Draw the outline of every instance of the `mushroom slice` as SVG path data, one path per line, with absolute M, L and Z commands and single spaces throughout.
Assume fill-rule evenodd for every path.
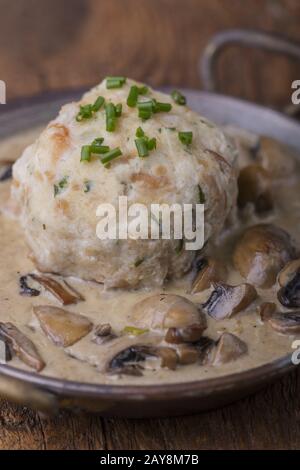
M 160 294 L 158 295 L 154 295 L 138 302 L 133 307 L 132 314 L 130 320 L 133 325 L 139 328 L 146 329 L 163 330 L 171 328 L 185 328 L 197 324 L 199 329 L 206 330 L 207 324 L 205 314 L 197 308 L 195 304 L 184 297 L 172 294 Z
M 94 331 L 94 336 L 92 341 L 97 344 L 102 344 L 112 340 L 113 339 L 117 337 L 117 335 L 113 333 L 111 325 L 108 323 L 104 324 L 97 325 Z
M 192 364 L 198 362 L 199 358 L 199 354 L 197 349 L 195 346 L 187 344 L 183 344 L 179 346 L 178 346 L 177 350 L 178 360 L 179 364 L 183 365 L 187 365 Z
M 291 335 L 300 333 L 300 310 L 295 312 L 290 312 L 276 313 L 271 316 L 268 321 L 272 328 L 278 332 L 283 334 L 287 334 Z
M 40 291 L 34 288 L 31 288 L 28 284 L 28 276 L 21 276 L 19 280 L 20 290 L 20 295 L 34 297 L 34 296 L 38 296 L 40 295 Z
M 238 179 L 238 207 L 243 208 L 249 203 L 253 203 L 258 213 L 267 211 L 273 209 L 273 201 L 271 189 L 271 180 L 268 171 L 258 164 L 252 164 L 243 168 L 240 172 Z
M 256 289 L 250 284 L 246 283 L 235 286 L 231 286 L 223 283 L 214 284 L 214 289 L 209 298 L 202 306 L 206 310 L 208 314 L 216 320 L 221 320 L 225 318 L 229 318 L 238 312 L 245 309 L 256 299 L 257 295 Z
M 257 312 L 260 316 L 262 321 L 266 321 L 270 319 L 270 318 L 276 311 L 277 307 L 275 303 L 271 302 L 263 302 L 262 304 L 257 307 Z
M 70 312 L 53 306 L 34 306 L 33 311 L 38 320 L 43 331 L 52 342 L 58 346 L 67 347 L 72 345 L 88 334 L 92 329 L 92 323 L 85 317 L 79 314 Z
M 268 171 L 272 178 L 276 178 L 281 179 L 291 175 L 295 170 L 295 159 L 287 147 L 284 146 L 275 140 L 271 138 L 267 137 L 261 137 L 258 150 L 256 154 L 257 161 Z
M 213 355 L 212 362 L 213 365 L 219 365 L 227 363 L 237 359 L 241 356 L 247 353 L 248 349 L 246 343 L 236 336 L 230 333 L 226 332 L 222 334 L 217 342 Z
M 29 274 L 29 276 L 43 286 L 47 290 L 52 294 L 64 305 L 68 305 L 76 303 L 80 301 L 84 300 L 83 296 L 75 290 L 65 281 L 61 283 L 50 277 L 36 274 Z
M 278 276 L 278 281 L 281 287 L 277 294 L 279 302 L 286 307 L 291 308 L 300 308 L 300 259 L 297 259 L 288 263 L 280 272 Z
M 3 182 L 7 180 L 12 178 L 12 172 L 13 162 L 7 161 L 3 161 L 5 162 L 1 162 L 0 171 L 0 182 Z
M 34 369 L 39 372 L 45 367 L 45 363 L 41 357 L 32 341 L 23 334 L 16 326 L 9 322 L 5 323 L 0 322 L 0 337 L 5 341 L 6 341 L 10 348 L 17 356 L 20 360 L 30 367 Z
M 198 341 L 201 337 L 203 333 L 203 326 L 198 324 L 193 324 L 183 328 L 169 328 L 165 336 L 165 341 L 168 343 L 178 344 L 186 342 L 190 342 L 192 343 Z
M 233 262 L 235 267 L 246 280 L 258 287 L 267 288 L 271 287 L 275 282 L 277 274 L 283 266 L 295 256 L 295 248 L 293 247 L 290 235 L 282 229 L 271 224 L 260 224 L 247 228 L 238 241 L 235 247 L 233 255 Z
M 209 288 L 213 282 L 225 281 L 227 274 L 227 269 L 223 263 L 213 258 L 209 257 L 200 259 L 196 264 L 196 268 L 198 273 L 193 281 L 191 291 L 192 295 L 193 294 L 197 293 Z

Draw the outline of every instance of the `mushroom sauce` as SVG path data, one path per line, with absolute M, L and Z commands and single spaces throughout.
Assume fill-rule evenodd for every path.
M 270 161 L 263 162 L 258 174 L 253 169 L 247 173 L 246 168 L 253 163 L 256 138 L 231 129 L 227 131 L 236 138 L 240 149 L 241 161 L 239 208 L 232 216 L 223 232 L 196 262 L 194 271 L 187 274 L 185 278 L 167 283 L 161 290 L 104 290 L 103 285 L 74 278 L 63 279 L 57 276 L 38 273 L 32 262 L 20 227 L 11 215 L 9 205 L 10 175 L 7 154 L 12 161 L 11 147 L 17 157 L 23 148 L 39 134 L 40 129 L 6 139 L 0 146 L 0 161 L 4 164 L 0 176 L 1 209 L 0 218 L 1 257 L 0 286 L 1 323 L 0 330 L 1 339 L 8 348 L 9 365 L 53 377 L 92 383 L 136 384 L 191 381 L 235 373 L 271 362 L 292 352 L 292 343 L 300 330 L 297 306 L 299 302 L 298 267 L 297 261 L 277 278 L 278 272 L 292 259 L 296 259 L 299 245 L 300 201 L 300 173 L 296 171 L 298 163 L 288 154 L 282 156 L 286 172 L 271 178 L 270 188 L 264 186 L 264 171 L 271 173 Z M 250 258 L 253 247 L 253 238 L 265 247 L 272 266 L 265 268 L 263 257 L 254 266 Z M 268 223 L 246 238 L 242 236 L 246 228 Z M 253 181 L 262 183 L 263 190 L 253 189 Z M 273 231 L 273 225 L 285 230 L 284 235 Z M 292 242 L 287 238 L 285 231 L 291 236 Z M 265 228 L 272 233 L 265 236 Z M 273 274 L 277 280 L 269 282 Z M 275 237 L 268 246 L 269 237 Z M 276 253 L 271 261 L 273 248 Z M 285 316 L 283 312 L 294 312 Z

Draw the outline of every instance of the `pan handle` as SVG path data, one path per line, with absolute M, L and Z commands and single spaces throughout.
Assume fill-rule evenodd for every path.
M 273 34 L 253 30 L 233 29 L 229 29 L 216 34 L 212 38 L 205 49 L 199 64 L 199 71 L 202 78 L 203 86 L 206 91 L 214 92 L 217 88 L 215 70 L 217 61 L 221 52 L 229 46 L 237 44 L 237 45 L 262 49 L 267 51 L 285 55 L 294 59 L 300 60 L 300 45 L 287 39 L 281 38 Z M 290 114 L 295 112 L 298 107 L 297 105 L 287 107 Z

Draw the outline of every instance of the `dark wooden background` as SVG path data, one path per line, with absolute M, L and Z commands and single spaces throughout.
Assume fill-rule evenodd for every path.
M 237 27 L 252 28 L 278 33 L 300 42 L 300 0 L 0 0 L 0 78 L 7 82 L 8 100 L 54 90 L 93 85 L 109 74 L 120 74 L 146 81 L 155 86 L 170 84 L 175 86 L 202 87 L 197 72 L 197 62 L 210 37 L 221 29 Z M 222 409 L 186 418 L 133 421 L 64 413 L 46 421 L 33 411 L 2 402 L 0 408 L 0 448 L 7 449 L 243 449 L 265 448 L 292 449 L 300 448 L 300 375 L 296 372 L 252 397 Z M 252 50 L 242 51 L 234 46 L 222 56 L 218 70 L 221 91 L 271 106 L 282 107 L 290 102 L 291 82 L 300 78 L 300 65 L 283 58 Z

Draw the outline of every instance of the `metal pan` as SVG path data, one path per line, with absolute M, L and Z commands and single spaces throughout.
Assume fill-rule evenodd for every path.
M 52 412 L 60 408 L 97 412 L 104 416 L 136 417 L 135 418 L 189 414 L 223 405 L 250 394 L 294 368 L 290 354 L 278 360 L 250 370 L 218 378 L 209 379 L 182 384 L 136 386 L 102 385 L 74 382 L 47 377 L 17 369 L 7 365 L 0 365 L 0 394 L 16 402 L 47 412 Z M 300 125 L 292 119 L 280 113 L 263 107 L 213 93 L 190 90 L 184 90 L 191 107 L 219 124 L 230 124 L 237 125 L 251 131 L 260 133 L 274 137 L 300 151 Z M 55 116 L 62 103 L 78 99 L 83 90 L 77 90 L 23 101 L 7 107 L 3 112 L 0 107 L 0 138 L 46 123 Z M 204 55 L 203 70 L 204 82 L 207 88 L 214 89 L 214 81 L 211 74 L 212 66 L 220 47 L 232 42 L 232 33 L 227 32 L 225 36 L 217 36 L 208 47 Z M 247 44 L 251 43 L 257 33 L 247 33 Z M 260 35 L 260 39 L 271 41 L 270 36 Z M 279 43 L 276 37 L 277 51 L 286 41 Z M 300 59 L 300 49 L 293 49 Z

